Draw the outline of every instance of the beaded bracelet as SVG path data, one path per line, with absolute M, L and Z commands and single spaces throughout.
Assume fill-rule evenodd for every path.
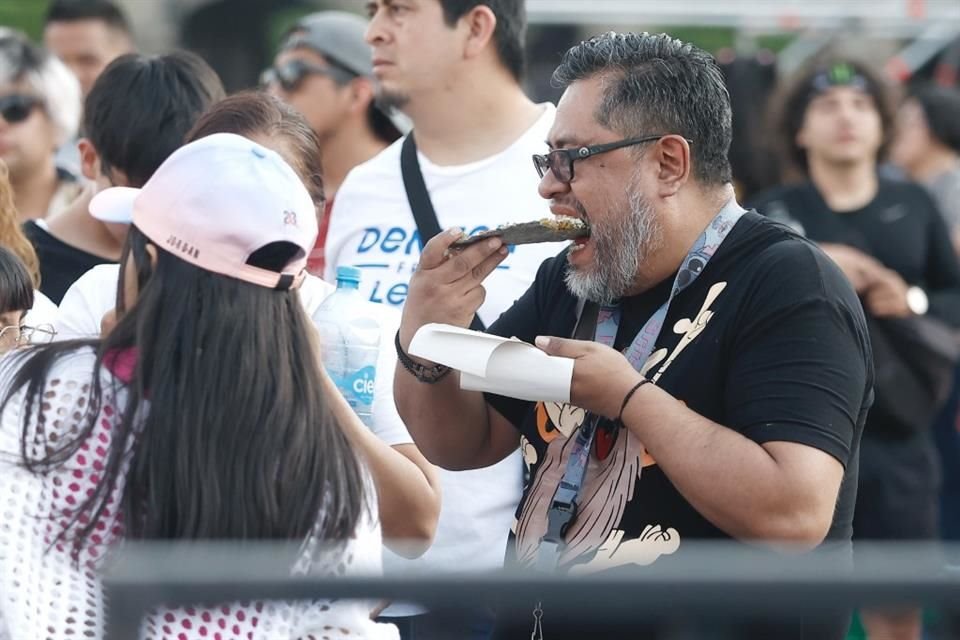
M 639 382 L 628 391 L 625 396 L 621 406 L 617 421 L 622 425 L 622 415 L 628 403 L 638 389 L 644 385 L 650 382 L 650 380 L 646 378 L 642 378 Z
M 432 367 L 427 367 L 414 362 L 404 351 L 401 345 L 399 331 L 395 334 L 395 346 L 398 359 L 402 366 L 415 377 L 418 381 L 429 384 L 435 384 L 445 377 L 451 370 L 451 368 L 443 365 L 436 365 Z

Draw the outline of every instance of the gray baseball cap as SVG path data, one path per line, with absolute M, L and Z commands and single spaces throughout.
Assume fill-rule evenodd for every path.
M 372 50 L 365 40 L 365 34 L 368 24 L 367 20 L 356 14 L 340 11 L 323 11 L 306 16 L 298 21 L 288 32 L 281 46 L 282 51 L 298 48 L 310 49 L 323 56 L 330 62 L 358 76 L 372 77 Z M 388 117 L 402 134 L 406 134 L 412 128 L 408 118 L 394 109 L 384 109 L 378 106 L 381 112 Z

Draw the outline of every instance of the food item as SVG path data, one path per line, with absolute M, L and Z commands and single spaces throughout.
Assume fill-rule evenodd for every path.
M 590 228 L 583 220 L 571 217 L 556 217 L 501 226 L 496 229 L 484 231 L 458 240 L 453 243 L 452 247 L 464 247 L 484 239 L 492 237 L 500 237 L 505 244 L 512 245 L 562 241 L 585 237 L 590 235 Z

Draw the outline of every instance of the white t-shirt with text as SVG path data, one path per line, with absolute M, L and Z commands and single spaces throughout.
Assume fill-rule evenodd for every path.
M 405 303 L 409 281 L 420 257 L 419 236 L 403 184 L 400 163 L 401 141 L 397 141 L 382 153 L 351 171 L 336 194 L 325 249 L 328 280 L 339 266 L 354 266 L 364 271 L 359 289 L 371 301 L 399 308 Z M 502 567 L 507 537 L 522 490 L 522 462 L 518 451 L 487 469 L 459 472 L 441 471 L 442 511 L 434 544 L 420 560 L 405 560 L 387 552 L 385 573 L 408 574 L 412 571 L 482 571 Z M 458 166 L 438 166 L 419 153 L 419 162 L 441 229 L 460 227 L 471 233 L 511 223 L 551 217 L 547 202 L 537 195 L 538 180 L 530 155 L 548 151 L 545 142 L 555 114 L 553 105 L 545 104 L 542 116 L 506 150 L 480 161 Z M 511 247 L 511 254 L 484 283 L 486 299 L 478 314 L 488 326 L 530 286 L 542 261 L 559 253 L 562 243 Z

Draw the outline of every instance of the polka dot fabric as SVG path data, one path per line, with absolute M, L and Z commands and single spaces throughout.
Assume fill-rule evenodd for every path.
M 0 419 L 0 640 L 79 640 L 103 638 L 105 602 L 98 572 L 109 549 L 123 540 L 123 515 L 118 510 L 122 486 L 111 495 L 87 546 L 74 558 L 69 530 L 65 539 L 56 539 L 74 512 L 99 482 L 119 416 L 115 409 L 126 402 L 124 391 L 108 373 L 103 373 L 104 404 L 92 434 L 63 466 L 41 475 L 30 474 L 19 463 L 19 436 L 25 407 L 22 392 L 15 396 Z M 187 640 L 251 640 L 368 638 L 375 640 L 399 638 L 395 627 L 370 622 L 371 601 L 321 601 L 305 602 L 253 602 L 225 603 L 215 607 L 157 608 L 144 618 L 140 635 L 142 639 Z M 38 418 L 32 418 L 28 433 L 30 456 L 42 456 L 44 446 L 69 436 L 84 412 L 92 380 L 94 353 L 84 349 L 64 358 L 50 371 Z M 313 535 L 304 543 L 302 553 L 292 572 L 325 575 L 379 575 L 381 540 L 375 505 L 370 505 L 353 539 L 334 550 L 319 551 L 321 545 Z M 11 372 L 11 359 L 0 361 L 0 392 L 4 391 Z M 367 496 L 375 496 L 375 490 L 368 488 Z

